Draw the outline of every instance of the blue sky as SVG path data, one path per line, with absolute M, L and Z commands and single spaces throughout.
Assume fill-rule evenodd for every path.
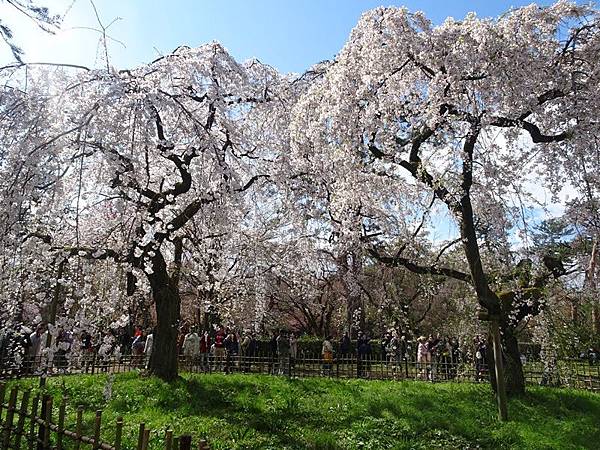
M 122 18 L 110 26 L 109 34 L 124 44 L 113 42 L 109 45 L 110 63 L 118 69 L 133 67 L 150 61 L 182 44 L 196 46 L 217 39 L 239 60 L 256 57 L 284 72 L 302 72 L 318 61 L 334 57 L 344 44 L 350 32 L 363 12 L 378 6 L 403 5 L 413 11 L 421 10 L 436 23 L 442 23 L 448 15 L 460 20 L 471 10 L 481 17 L 496 17 L 511 8 L 531 4 L 531 0 L 478 0 L 474 1 L 454 0 L 396 1 L 356 0 L 94 0 L 102 21 L 106 26 L 117 17 Z M 18 16 L 0 0 L 0 18 L 14 28 L 17 43 L 26 51 L 25 60 L 29 62 L 55 62 L 81 64 L 90 67 L 101 67 L 105 64 L 98 44 L 99 34 L 89 28 L 98 28 L 97 21 L 90 0 L 35 0 L 50 7 L 53 13 L 66 14 L 62 29 L 53 36 L 41 32 L 28 20 Z M 453 222 L 440 216 L 433 240 L 442 240 L 457 233 Z M 0 66 L 12 61 L 12 56 L 6 47 L 0 46 Z M 543 201 L 545 194 L 538 187 L 538 197 Z M 541 1 L 536 3 L 547 5 L 551 1 Z
M 285 72 L 301 72 L 316 62 L 333 57 L 341 48 L 362 13 L 377 6 L 403 5 L 413 11 L 422 10 L 437 24 L 447 17 L 462 18 L 471 10 L 483 17 L 496 17 L 510 8 L 525 5 L 533 2 L 516 0 L 504 1 L 497 0 L 453 1 L 429 0 L 421 1 L 323 0 L 94 0 L 102 20 L 106 24 L 118 17 L 122 18 L 110 27 L 109 34 L 125 44 L 110 43 L 110 63 L 118 68 L 132 67 L 152 60 L 162 53 L 168 53 L 181 44 L 195 46 L 217 39 L 239 60 L 255 57 Z M 89 0 L 72 0 L 37 0 L 49 6 L 54 13 L 62 14 L 68 10 L 62 29 L 56 36 L 48 36 L 34 29 L 31 23 L 16 17 L 5 5 L 0 8 L 0 16 L 14 26 L 18 42 L 26 52 L 26 60 L 79 63 L 89 66 L 103 65 L 98 50 L 98 33 L 80 27 L 97 27 L 95 16 Z M 10 58 L 10 53 L 3 49 L 0 53 L 0 61 L 5 62 Z M 536 2 L 547 5 L 552 2 Z

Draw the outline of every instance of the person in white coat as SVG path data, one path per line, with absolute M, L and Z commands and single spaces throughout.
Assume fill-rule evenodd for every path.
M 153 334 L 151 331 L 151 333 L 147 335 L 144 348 L 144 354 L 146 361 L 146 369 L 150 368 L 149 367 L 149 363 L 152 352 L 153 342 Z
M 186 334 L 183 344 L 183 353 L 185 358 L 185 362 L 190 370 L 193 366 L 193 365 L 197 363 L 199 355 L 200 349 L 200 338 L 196 331 L 196 327 L 192 327 L 190 333 Z
M 48 335 L 47 327 L 43 322 L 37 326 L 36 331 L 32 333 L 29 337 L 31 344 L 30 350 L 31 366 L 34 371 L 37 371 L 42 365 L 42 360 L 43 351 L 46 346 Z

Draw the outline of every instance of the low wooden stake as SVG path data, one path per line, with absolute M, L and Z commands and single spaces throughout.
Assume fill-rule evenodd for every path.
M 491 320 L 490 325 L 493 338 L 493 352 L 494 352 L 497 398 L 499 417 L 500 421 L 508 421 L 507 398 L 503 364 L 501 343 L 498 319 L 495 320 Z
M 123 417 L 118 417 L 116 422 L 115 441 L 114 446 L 115 450 L 120 450 L 121 448 L 122 441 L 123 421 Z

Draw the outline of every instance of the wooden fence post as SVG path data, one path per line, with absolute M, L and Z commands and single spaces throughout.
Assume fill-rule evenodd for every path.
M 180 438 L 179 446 L 179 450 L 191 450 L 192 439 L 191 435 L 182 435 Z
M 499 421 L 508 421 L 507 400 L 507 396 L 505 384 L 502 356 L 501 341 L 499 329 L 499 321 L 495 317 L 490 323 L 493 339 L 493 348 L 495 367 L 497 398 L 499 414 Z
M 140 423 L 139 427 L 138 438 L 137 450 L 142 450 L 143 440 L 144 437 L 145 423 Z
M 63 450 L 63 444 L 64 426 L 66 409 L 66 405 L 67 399 L 63 398 L 60 405 L 59 410 L 59 416 L 57 434 L 57 443 L 56 450 Z
M 123 417 L 118 416 L 116 423 L 115 439 L 114 448 L 116 450 L 120 450 L 121 448 L 122 435 L 123 427 Z
M 44 436 L 46 433 L 46 428 L 44 424 L 46 419 L 46 411 L 48 407 L 46 403 L 48 401 L 49 395 L 47 394 L 43 394 L 40 400 L 40 412 L 39 419 L 41 420 L 38 425 L 38 432 L 36 450 L 45 450 L 43 444 L 44 446 Z M 40 378 L 40 385 L 42 380 L 45 378 Z
M 147 450 L 148 448 L 150 437 L 150 429 L 145 429 L 144 432 L 142 444 L 142 450 Z
M 102 413 L 101 409 L 96 411 L 94 426 L 94 430 L 93 443 L 92 449 L 94 450 L 98 450 L 100 447 L 100 437 L 101 421 Z
M 10 394 L 6 417 L 4 424 L 3 431 L 3 441 L 2 449 L 8 449 L 9 447 L 13 425 L 14 414 L 16 409 L 18 391 L 18 387 L 13 387 Z
M 29 401 L 30 393 L 31 393 L 29 389 L 26 389 L 23 393 L 19 414 L 19 418 L 16 433 L 15 448 L 21 450 L 21 440 L 24 434 L 25 419 L 27 415 L 27 409 Z
M 165 443 L 165 450 L 173 450 L 173 434 L 172 430 L 168 429 L 166 432 Z
M 83 406 L 79 405 L 77 409 L 76 422 L 76 439 L 75 450 L 79 450 L 81 446 L 82 428 L 83 410 Z
M 47 407 L 47 402 L 49 398 L 50 398 L 48 394 L 43 394 L 41 398 L 40 412 L 39 417 L 42 422 L 38 425 L 37 447 L 36 445 L 37 450 L 47 450 L 43 446 L 46 427 L 45 426 L 45 422 Z M 44 391 L 46 383 L 46 378 L 41 375 L 39 383 L 40 390 Z
M 43 445 L 42 450 L 51 450 L 50 443 L 51 428 L 52 418 L 53 398 L 51 396 L 47 396 L 45 404 L 44 426 Z
M 36 432 L 35 434 L 36 427 L 36 423 L 38 408 L 38 406 L 40 399 L 39 393 L 34 398 L 32 402 L 31 414 L 29 415 L 30 420 L 30 424 L 28 440 L 28 449 L 33 450 L 36 446 Z

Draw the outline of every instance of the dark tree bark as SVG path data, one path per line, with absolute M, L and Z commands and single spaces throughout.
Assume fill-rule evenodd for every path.
M 592 252 L 586 272 L 585 284 L 591 291 L 593 297 L 597 290 L 596 270 L 598 255 L 598 239 L 594 237 Z M 592 298 L 592 309 L 591 313 L 592 333 L 598 337 L 600 334 L 600 307 L 597 298 Z
M 500 328 L 501 334 L 504 377 L 507 395 L 514 396 L 524 394 L 525 390 L 525 379 L 517 339 L 512 328 L 501 323 Z M 494 355 L 492 351 L 487 351 L 487 361 L 489 369 L 490 379 L 493 390 L 496 391 L 497 387 L 495 372 L 493 369 L 495 364 Z M 488 342 L 492 342 L 492 336 L 488 334 Z
M 166 263 L 161 253 L 157 252 L 153 260 L 153 273 L 148 275 L 156 310 L 157 324 L 153 333 L 153 345 L 149 363 L 149 372 L 154 375 L 166 381 L 171 381 L 178 378 L 177 349 L 177 341 L 180 316 L 180 305 L 181 301 L 177 282 L 178 276 L 169 276 Z

